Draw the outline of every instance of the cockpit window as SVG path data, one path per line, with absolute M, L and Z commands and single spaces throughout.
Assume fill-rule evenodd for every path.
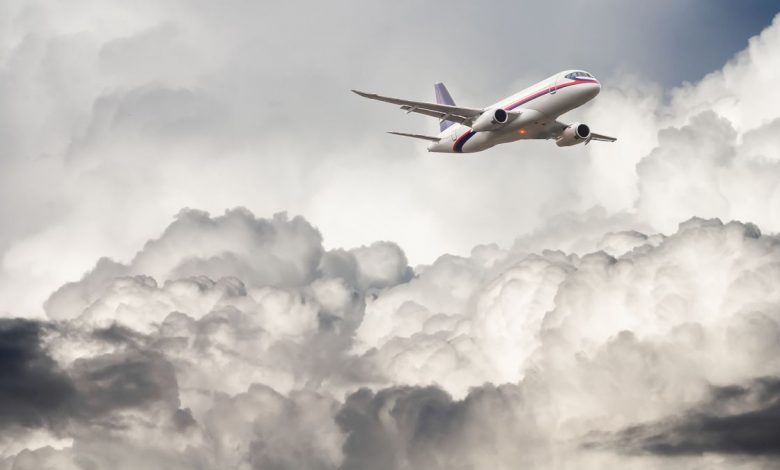
M 590 74 L 586 72 L 582 71 L 576 71 L 568 74 L 565 77 L 569 79 L 575 80 L 579 78 L 591 78 L 591 79 L 595 78 Z

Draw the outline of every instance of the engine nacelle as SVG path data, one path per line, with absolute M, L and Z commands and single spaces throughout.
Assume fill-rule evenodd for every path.
M 486 111 L 477 118 L 470 127 L 475 131 L 479 132 L 495 130 L 506 124 L 509 120 L 509 114 L 506 110 L 499 108 Z
M 557 140 L 556 142 L 559 147 L 576 145 L 585 142 L 587 142 L 591 133 L 588 125 L 579 123 L 574 123 L 565 129 Z

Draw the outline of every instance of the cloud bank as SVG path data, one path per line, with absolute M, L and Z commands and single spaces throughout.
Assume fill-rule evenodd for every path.
M 780 239 L 746 223 L 691 218 L 667 236 L 615 231 L 604 238 L 612 254 L 602 250 L 582 255 L 550 250 L 532 253 L 481 245 L 469 257 L 442 256 L 429 266 L 411 271 L 402 250 L 388 241 L 352 250 L 325 250 L 319 232 L 301 217 L 258 218 L 243 208 L 214 217 L 199 211 L 183 211 L 160 237 L 149 241 L 128 265 L 102 259 L 83 279 L 62 286 L 45 303 L 49 320 L 3 320 L 0 337 L 4 370 L 0 430 L 6 468 L 56 468 L 164 466 L 172 468 L 486 468 L 573 466 L 589 468 L 628 462 L 640 469 L 668 465 L 746 465 L 753 469 L 776 462 L 776 383 L 780 374 Z

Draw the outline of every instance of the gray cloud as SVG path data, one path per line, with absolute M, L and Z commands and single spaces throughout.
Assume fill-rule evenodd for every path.
M 623 452 L 645 452 L 664 455 L 700 455 L 708 452 L 754 456 L 775 456 L 780 454 L 780 383 L 777 378 L 763 378 L 755 381 L 746 386 L 729 386 L 713 387 L 711 401 L 705 402 L 680 417 L 664 422 L 635 426 L 620 432 L 611 445 Z
M 20 319 L 1 319 L 0 324 L 0 367 L 3 371 L 0 388 L 0 429 L 14 425 L 32 428 L 44 426 L 55 426 L 71 412 L 77 392 L 70 378 L 65 374 L 42 348 L 41 337 L 44 326 L 37 322 Z
M 612 252 L 596 251 L 583 255 L 548 250 L 528 252 L 535 242 L 527 240 L 511 250 L 481 245 L 467 258 L 448 255 L 411 273 L 401 249 L 385 242 L 352 250 L 324 250 L 319 233 L 301 218 L 259 219 L 244 209 L 217 216 L 186 212 L 159 238 L 148 242 L 129 265 L 100 261 L 91 273 L 53 294 L 46 307 L 59 319 L 40 340 L 48 370 L 59 371 L 72 395 L 59 405 L 40 409 L 40 425 L 13 432 L 14 449 L 3 457 L 16 465 L 42 465 L 48 461 L 166 465 L 171 466 L 246 466 L 250 468 L 399 468 L 474 468 L 524 465 L 541 468 L 563 459 L 591 469 L 633 458 L 641 469 L 661 465 L 696 466 L 690 459 L 705 452 L 721 459 L 716 466 L 743 461 L 751 445 L 760 450 L 773 435 L 750 432 L 746 420 L 774 419 L 773 382 L 756 382 L 742 389 L 733 385 L 780 374 L 778 298 L 772 287 L 780 276 L 777 236 L 764 234 L 753 224 L 692 218 L 665 236 L 624 230 L 591 237 Z M 178 277 L 183 262 L 190 263 L 201 253 L 204 267 L 217 256 L 223 278 Z M 268 261 L 277 266 L 300 266 L 293 278 L 265 276 Z M 138 259 L 161 279 L 137 273 Z M 756 451 L 764 460 L 746 463 L 751 469 L 775 454 Z M 57 447 L 58 453 L 47 453 L 44 443 Z M 194 249 L 205 240 L 212 250 Z
M 174 370 L 170 363 L 161 355 L 147 352 L 129 352 L 104 355 L 77 361 L 70 371 L 75 386 L 81 395 L 79 399 L 79 415 L 84 418 L 99 417 L 111 411 L 136 408 L 154 402 L 165 403 L 175 410 L 178 403 L 178 390 Z
M 546 439 L 540 435 L 531 410 L 525 409 L 521 389 L 513 384 L 499 387 L 489 386 L 474 388 L 464 400 L 453 400 L 449 394 L 438 388 L 395 387 L 375 392 L 363 389 L 349 396 L 336 418 L 347 435 L 344 450 L 343 469 L 375 468 L 384 470 L 406 468 L 412 469 L 479 468 L 504 465 L 505 461 L 518 465 L 533 465 L 539 454 L 534 451 L 547 444 Z
M 80 359 L 64 370 L 45 349 L 45 334 L 57 334 L 57 326 L 21 319 L 2 319 L 0 323 L 0 359 L 4 373 L 0 393 L 3 399 L 0 411 L 0 431 L 23 432 L 17 428 L 47 428 L 58 434 L 67 434 L 70 427 L 83 425 L 116 427 L 128 425 L 117 412 L 139 408 L 155 403 L 165 403 L 172 413 L 178 408 L 178 389 L 173 368 L 165 358 L 157 353 L 132 349 Z M 180 410 L 173 418 L 186 421 L 186 412 Z M 101 332 L 96 336 L 103 338 L 105 334 Z

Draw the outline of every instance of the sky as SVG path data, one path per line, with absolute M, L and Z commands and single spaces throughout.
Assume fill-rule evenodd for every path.
M 469 2 L 309 2 L 81 1 L 5 1 L 0 6 L 0 215 L 0 364 L 8 373 L 0 382 L 0 468 L 323 468 L 595 468 L 620 465 L 630 468 L 771 468 L 777 463 L 780 303 L 777 295 L 780 219 L 780 113 L 768 103 L 780 101 L 780 5 L 761 1 L 562 2 L 553 8 L 538 2 L 493 2 L 489 8 Z M 472 155 L 432 155 L 417 141 L 386 135 L 384 130 L 431 133 L 438 123 L 354 96 L 350 88 L 431 101 L 434 82 L 445 81 L 458 105 L 484 106 L 565 68 L 587 69 L 602 81 L 602 92 L 593 102 L 563 117 L 620 140 L 562 149 L 549 142 L 523 142 Z
M 397 2 L 273 5 L 238 1 L 219 6 L 208 2 L 95 2 L 81 0 L 65 8 L 50 2 L 4 2 L 0 44 L 3 62 L 0 78 L 2 158 L 0 215 L 9 222 L 0 231 L 0 250 L 3 254 L 3 309 L 40 312 L 41 299 L 65 281 L 80 277 L 102 255 L 127 262 L 147 238 L 161 232 L 184 206 L 221 214 L 226 208 L 243 207 L 265 216 L 284 211 L 302 215 L 323 230 L 327 247 L 354 247 L 385 239 L 401 244 L 413 264 L 427 264 L 443 253 L 467 254 L 476 244 L 497 242 L 507 247 L 518 236 L 540 229 L 551 215 L 613 204 L 610 197 L 593 198 L 588 149 L 574 148 L 563 153 L 545 143 L 499 148 L 487 154 L 454 160 L 427 154 L 419 143 L 386 135 L 385 130 L 427 132 L 436 126 L 428 118 L 395 112 L 392 107 L 359 99 L 347 90 L 357 88 L 416 99 L 433 99 L 432 82 L 445 81 L 459 104 L 484 106 L 565 68 L 586 68 L 615 90 L 620 83 L 664 104 L 674 86 L 698 80 L 724 64 L 773 18 L 770 2 L 706 2 L 663 2 L 652 5 L 611 2 L 571 3 L 553 14 L 539 3 L 506 2 L 488 10 L 467 2 L 429 3 Z M 612 160 L 647 150 L 632 136 L 617 143 Z M 606 135 L 620 130 L 604 117 L 589 124 Z M 610 211 L 631 209 L 632 201 L 622 202 Z

